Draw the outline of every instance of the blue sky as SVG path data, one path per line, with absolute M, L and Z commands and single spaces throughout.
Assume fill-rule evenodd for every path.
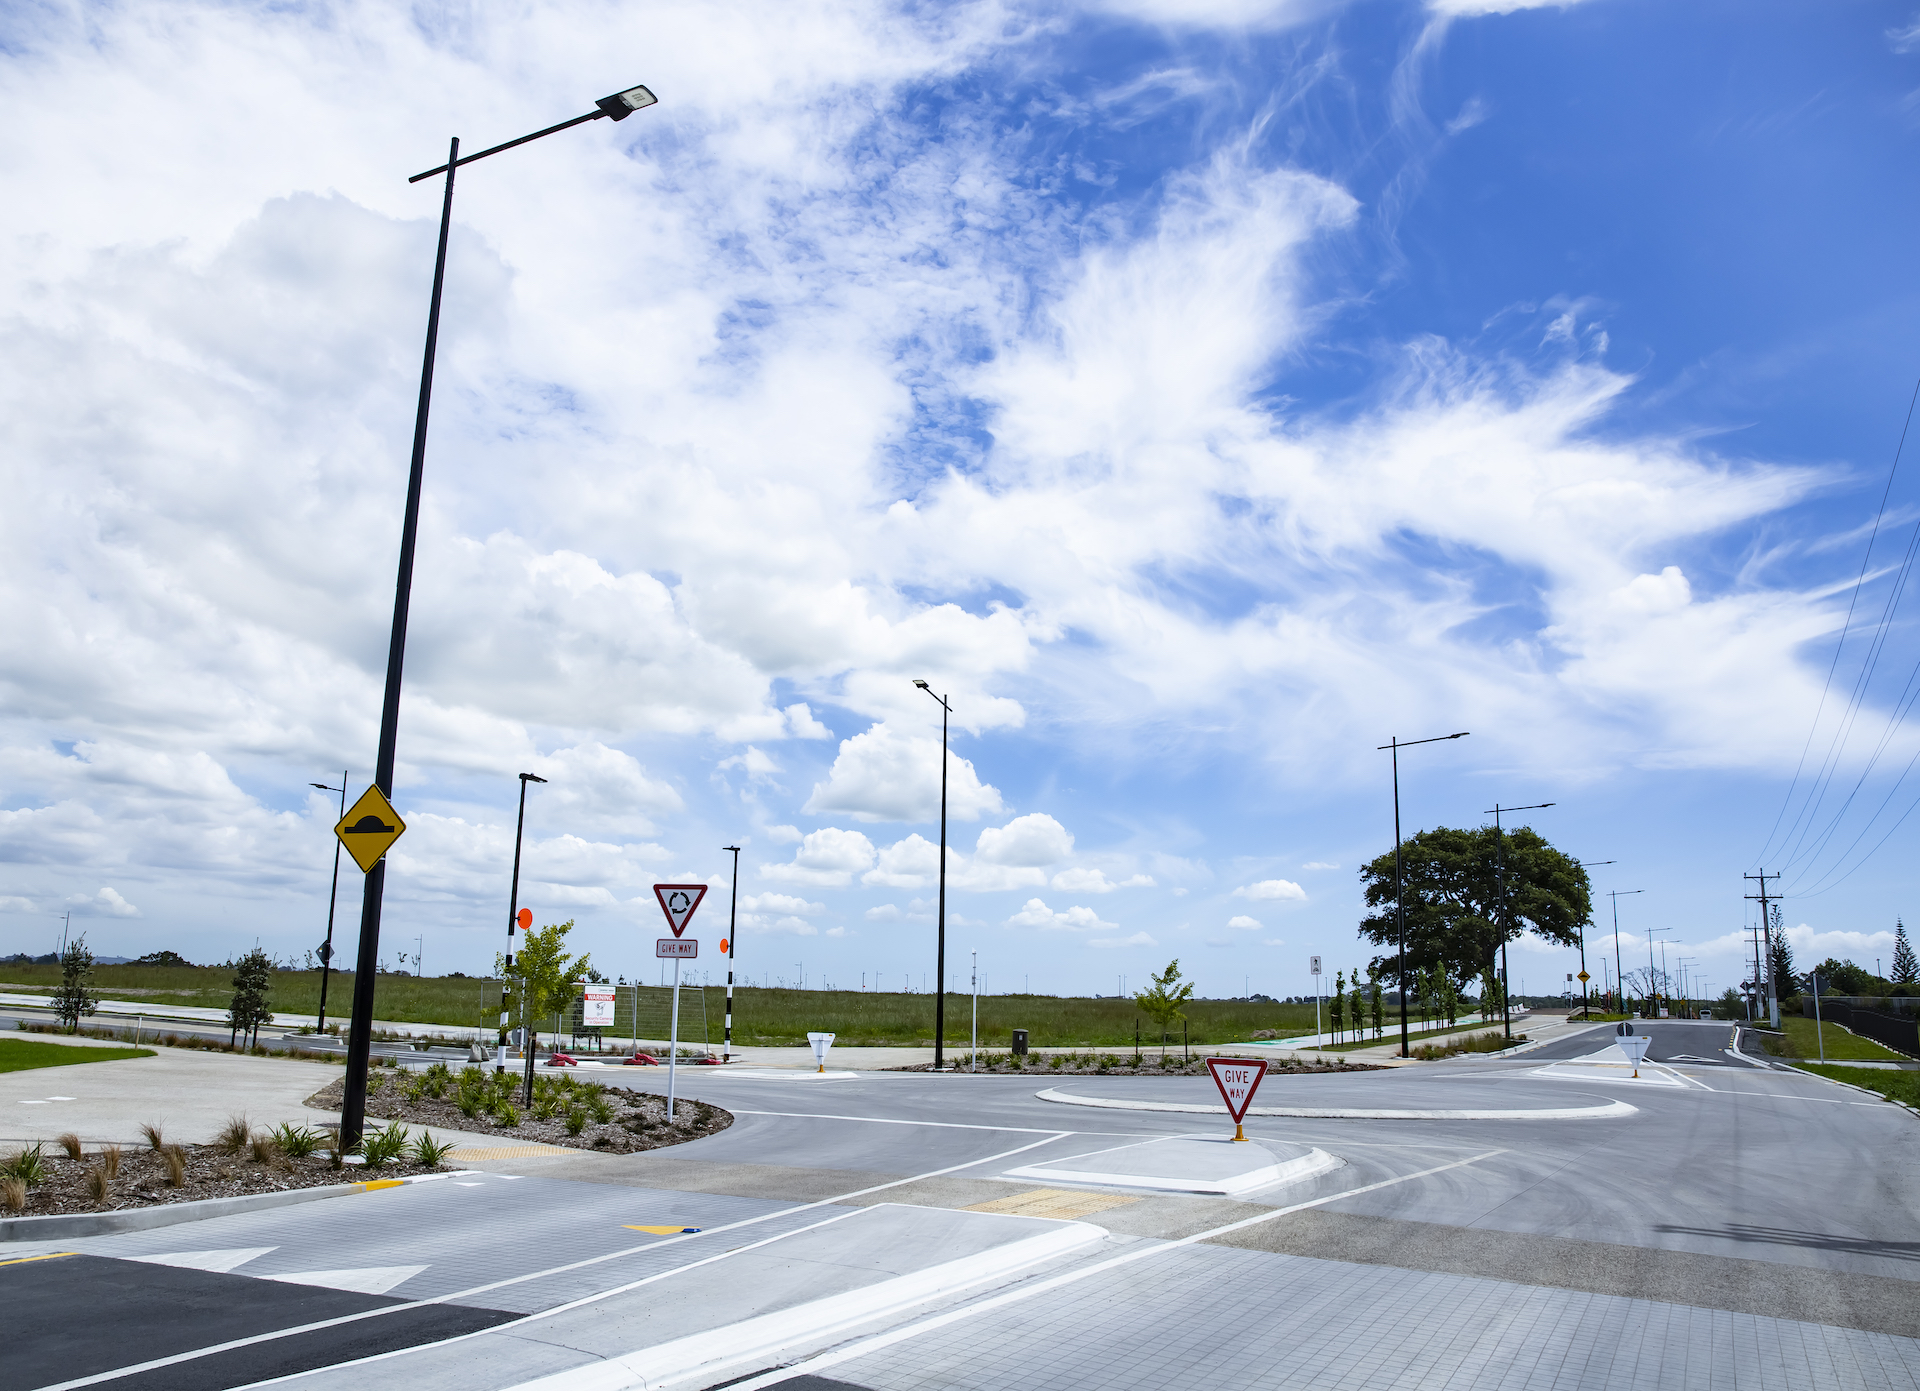
M 1357 865 L 1392 844 L 1386 738 L 1474 732 L 1405 757 L 1405 825 L 1478 824 L 1488 806 L 1554 801 L 1532 824 L 1623 891 L 1624 955 L 1656 929 L 1717 988 L 1738 979 L 1745 873 L 1782 866 L 1797 952 L 1885 958 L 1906 891 L 1915 732 L 1897 710 L 1919 647 L 1892 595 L 1919 510 L 1907 460 L 1878 512 L 1919 365 L 1908 166 L 1920 119 L 1920 15 L 1893 4 L 1377 3 L 757 4 L 728 5 L 532 3 L 506 11 L 354 4 L 19 7 L 8 16 L 0 72 L 25 137 L 9 152 L 5 297 L 8 651 L 0 716 L 0 950 L 44 950 L 70 909 L 100 952 L 304 953 L 323 930 L 332 814 L 305 783 L 369 769 L 437 195 L 404 182 L 459 133 L 469 149 L 551 123 L 638 79 L 663 100 L 620 126 L 597 123 L 473 168 L 460 183 L 395 798 L 412 825 L 389 872 L 389 941 L 425 934 L 428 969 L 483 969 L 502 942 L 516 772 L 537 771 L 522 896 L 545 921 L 570 915 L 607 970 L 651 973 L 652 881 L 725 875 L 721 844 L 743 844 L 741 967 L 758 977 L 894 984 L 932 969 L 939 710 L 910 684 L 924 676 L 956 703 L 949 954 L 979 950 L 990 987 L 1105 992 L 1178 956 L 1208 994 L 1305 992 L 1308 954 L 1359 964 Z M 1513 970 L 1535 990 L 1573 968 L 1571 952 L 1527 943 Z

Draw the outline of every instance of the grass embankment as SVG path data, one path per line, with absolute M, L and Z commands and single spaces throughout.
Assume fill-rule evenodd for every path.
M 1799 1059 L 1820 1059 L 1823 1041 L 1826 1060 L 1867 1060 L 1888 1061 L 1911 1060 L 1873 1040 L 1862 1037 L 1831 1021 L 1823 1021 L 1817 1034 L 1814 1019 L 1784 1015 L 1782 1021 L 1783 1035 L 1762 1034 L 1763 1046 L 1770 1055 Z
M 0 1039 L 0 1074 L 49 1067 L 101 1062 L 155 1056 L 154 1050 L 142 1048 L 104 1048 L 48 1043 L 30 1040 Z
M 1920 1108 L 1920 1071 L 1885 1070 L 1801 1063 L 1804 1070 L 1829 1079 L 1850 1084 L 1912 1107 Z
M 928 994 L 770 989 L 741 985 L 735 991 L 734 1042 L 750 1046 L 804 1045 L 807 1031 L 834 1032 L 839 1045 L 932 1045 L 935 1000 Z M 997 994 L 980 998 L 980 1043 L 1005 1049 L 1015 1028 L 1028 1028 L 1033 1047 L 1132 1044 L 1138 1024 L 1142 1046 L 1159 1045 L 1158 1031 L 1130 999 Z M 381 975 L 376 982 L 374 1015 L 385 1021 L 492 1029 L 499 1019 L 500 983 L 483 979 Z M 232 995 L 231 970 L 215 967 L 171 967 L 97 966 L 93 985 L 102 998 L 225 1009 Z M 1260 1031 L 1287 1035 L 1312 1032 L 1314 1006 L 1251 1003 L 1232 1000 L 1196 1000 L 1187 1005 L 1189 1044 L 1195 1046 L 1248 1040 Z M 272 974 L 269 1007 L 278 1013 L 312 1014 L 318 1009 L 320 972 L 276 971 Z M 57 965 L 0 967 L 0 990 L 51 991 L 58 982 Z M 950 1047 L 970 1038 L 972 997 L 954 993 L 946 998 L 946 1038 Z M 328 1020 L 344 1020 L 351 1004 L 353 975 L 335 971 L 328 988 Z M 716 1046 L 722 1037 L 725 991 L 721 985 L 704 988 L 706 1032 Z M 697 1041 L 701 1024 L 700 987 L 682 988 L 681 1038 Z M 640 1036 L 659 1038 L 660 987 L 642 987 Z M 632 1036 L 633 992 L 621 988 L 611 1037 Z M 1179 1043 L 1177 1027 L 1168 1040 Z
M 1322 1045 L 1301 1051 L 1346 1052 L 1358 1049 L 1392 1045 L 1397 1047 L 1399 1042 L 1399 1026 L 1397 1016 L 1388 1024 L 1384 1023 L 1379 1037 L 1373 1037 L 1371 1027 L 1366 1030 L 1368 1037 L 1361 1041 Z M 1410 1038 L 1416 1040 L 1430 1040 L 1468 1031 L 1480 1031 L 1491 1027 L 1497 1030 L 1501 1027 L 1496 1019 L 1491 1025 L 1485 1021 L 1439 1029 L 1422 1028 L 1417 1020 L 1410 1020 Z

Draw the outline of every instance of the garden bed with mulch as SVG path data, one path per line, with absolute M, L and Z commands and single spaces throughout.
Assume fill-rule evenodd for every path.
M 980 1055 L 977 1067 L 971 1065 L 964 1051 L 949 1054 L 949 1070 L 1033 1076 L 1207 1076 L 1204 1056 L 1197 1053 L 1184 1062 L 1179 1054 L 1169 1054 L 1164 1062 L 1153 1052 L 1137 1056 L 1129 1054 L 1075 1053 L 1029 1054 L 1023 1060 L 1004 1053 Z M 1275 1058 L 1267 1060 L 1267 1075 L 1287 1073 L 1312 1074 L 1382 1070 L 1378 1065 L 1352 1062 L 1336 1055 L 1327 1059 L 1303 1060 Z M 931 1062 L 895 1068 L 889 1071 L 931 1072 Z
M 241 1144 L 178 1145 L 162 1140 L 159 1145 L 85 1147 L 78 1142 L 31 1145 L 0 1158 L 0 1216 L 32 1216 L 113 1211 L 415 1175 L 444 1167 L 405 1155 L 377 1166 L 335 1162 L 323 1136 L 312 1133 L 313 1154 L 291 1156 L 265 1132 L 254 1132 Z
M 471 1066 L 456 1072 L 442 1063 L 416 1072 L 373 1072 L 369 1079 L 366 1117 L 604 1153 L 626 1154 L 680 1144 L 724 1130 L 734 1122 L 730 1112 L 703 1102 L 679 1098 L 674 1119 L 667 1120 L 665 1097 L 565 1075 L 535 1077 L 533 1107 L 521 1106 L 521 1076 Z M 332 1112 L 341 1109 L 344 1077 L 306 1099 L 307 1106 Z

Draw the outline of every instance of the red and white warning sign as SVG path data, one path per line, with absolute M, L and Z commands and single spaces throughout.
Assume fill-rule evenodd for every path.
M 667 918 L 671 929 L 676 938 L 681 936 L 709 887 L 704 884 L 655 884 L 653 888 L 657 899 Z
M 1206 1064 L 1236 1124 L 1236 1139 L 1245 1139 L 1240 1126 L 1267 1068 L 1267 1061 L 1221 1058 L 1208 1058 Z

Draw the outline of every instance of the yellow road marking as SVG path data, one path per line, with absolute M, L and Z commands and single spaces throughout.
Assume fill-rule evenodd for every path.
M 536 1144 L 516 1146 L 481 1147 L 456 1149 L 449 1153 L 449 1158 L 461 1162 L 491 1161 L 526 1158 L 539 1158 L 586 1154 L 590 1151 Z
M 393 1179 L 395 1180 L 371 1180 L 362 1182 L 357 1185 L 362 1191 L 371 1191 L 405 1185 L 405 1180 Z
M 56 1252 L 33 1256 L 4 1260 L 0 1260 L 0 1266 L 24 1263 L 65 1257 L 79 1254 L 74 1252 Z
M 973 1205 L 962 1210 L 970 1211 L 1063 1219 L 1077 1218 L 1139 1201 L 1138 1197 L 1065 1190 L 1036 1189 Z

